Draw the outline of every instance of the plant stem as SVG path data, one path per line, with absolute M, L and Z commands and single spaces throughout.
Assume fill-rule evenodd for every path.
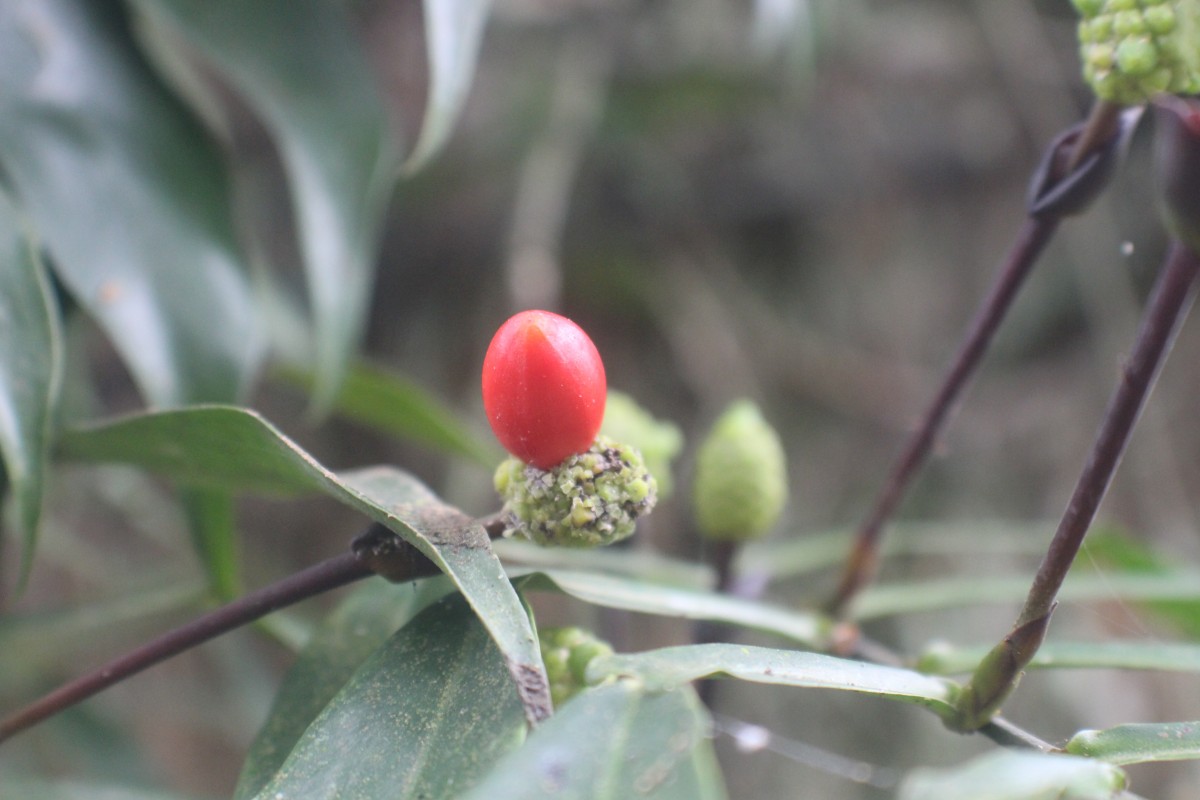
M 1117 468 L 1132 431 L 1176 333 L 1189 308 L 1200 269 L 1200 258 L 1185 246 L 1175 242 L 1147 304 L 1133 350 L 1123 370 L 1086 463 L 1057 530 L 1039 568 L 1022 609 L 1010 633 L 981 662 L 960 696 L 959 707 L 963 729 L 974 729 L 987 722 L 1006 699 L 1043 640 L 1062 585 Z
M 1013 247 L 971 322 L 965 337 L 940 388 L 894 462 L 888 478 L 864 522 L 860 527 L 837 589 L 826 610 L 833 616 L 844 616 L 850 602 L 873 577 L 877 568 L 879 544 L 884 528 L 891 518 L 920 467 L 925 463 L 939 434 L 944 427 L 959 397 L 978 365 L 992 338 L 1036 260 L 1055 232 L 1059 220 L 1051 218 L 1031 219 L 1025 221 Z

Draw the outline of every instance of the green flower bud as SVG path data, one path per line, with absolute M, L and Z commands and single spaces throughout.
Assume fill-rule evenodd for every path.
M 1161 93 L 1187 94 L 1200 91 L 1200 0 L 1073 0 L 1081 18 L 1078 28 L 1083 75 L 1100 99 L 1130 105 L 1142 103 Z
M 543 470 L 510 457 L 498 467 L 494 479 L 496 489 L 503 499 L 507 535 L 520 534 L 543 546 L 591 547 L 610 544 L 633 534 L 637 517 L 649 512 L 657 502 L 656 480 L 646 469 L 641 456 L 634 447 L 600 436 L 586 452 L 571 456 L 550 470 Z
M 594 658 L 604 655 L 611 655 L 613 651 L 610 645 L 599 639 L 589 632 L 576 627 L 539 629 L 540 648 L 549 680 L 551 696 L 554 706 L 558 707 L 587 686 L 586 677 L 587 667 Z
M 777 521 L 787 500 L 788 486 L 785 454 L 778 436 L 751 401 L 743 400 L 732 404 L 717 421 L 698 452 L 693 489 L 694 510 L 699 531 L 710 539 L 739 541 L 760 537 Z
M 628 443 L 636 447 L 642 455 L 648 470 L 656 479 L 660 499 L 669 496 L 673 488 L 671 463 L 679 453 L 683 444 L 683 437 L 679 427 L 670 422 L 656 419 L 645 410 L 630 396 L 621 392 L 610 390 L 607 396 L 606 409 L 601 429 L 601 433 L 615 440 Z

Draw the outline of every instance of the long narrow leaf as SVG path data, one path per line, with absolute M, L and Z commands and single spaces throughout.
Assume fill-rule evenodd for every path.
M 1123 765 L 1146 762 L 1200 759 L 1200 721 L 1166 723 L 1126 724 L 1103 730 L 1080 731 L 1068 743 L 1065 749 L 1070 753 L 1100 759 L 1113 764 Z

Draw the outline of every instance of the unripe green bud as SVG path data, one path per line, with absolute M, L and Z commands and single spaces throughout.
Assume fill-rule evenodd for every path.
M 694 507 L 697 525 L 704 536 L 711 539 L 738 541 L 756 538 L 767 532 L 778 519 L 787 500 L 788 486 L 785 454 L 777 433 L 764 419 L 756 406 L 747 399 L 732 404 L 716 422 L 698 452 L 693 490 Z
M 514 458 L 503 461 L 494 475 L 495 488 L 504 500 L 506 534 L 520 534 L 543 546 L 590 547 L 610 544 L 633 534 L 636 519 L 652 509 L 657 499 L 655 478 L 645 469 L 642 457 L 634 447 L 600 436 L 587 451 L 571 456 L 550 470 L 543 470 Z
M 1200 0 L 1073 0 L 1081 16 L 1078 28 L 1083 75 L 1100 99 L 1130 105 L 1142 103 L 1161 93 L 1189 94 L 1200 91 Z
M 673 488 L 671 463 L 681 450 L 684 438 L 678 426 L 670 422 L 656 419 L 627 394 L 617 391 L 609 390 L 607 397 L 605 414 L 601 427 L 601 433 L 615 440 L 632 444 L 641 454 L 648 470 L 656 479 L 660 499 L 669 496 Z
M 587 667 L 595 657 L 613 654 L 612 647 L 589 632 L 576 627 L 539 629 L 540 648 L 548 676 L 553 704 L 558 707 L 587 686 L 586 677 Z

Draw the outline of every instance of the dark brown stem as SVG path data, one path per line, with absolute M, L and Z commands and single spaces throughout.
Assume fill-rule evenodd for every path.
M 978 310 L 939 390 L 895 461 L 885 484 L 860 528 L 837 589 L 826 610 L 833 616 L 844 616 L 851 600 L 874 576 L 877 566 L 879 542 L 885 526 L 891 518 L 920 467 L 925 463 L 932 448 L 1017 293 L 1038 257 L 1056 230 L 1058 221 L 1052 218 L 1032 219 L 1026 220 L 1010 253 Z
M 1098 100 L 1092 107 L 1079 137 L 1076 142 L 1063 171 L 1064 174 L 1070 173 L 1078 166 L 1085 156 L 1111 139 L 1118 132 L 1123 106 L 1106 101 Z
M 1043 642 L 1059 591 L 1076 556 L 1099 505 L 1107 491 L 1133 429 L 1177 331 L 1190 306 L 1200 268 L 1200 258 L 1182 244 L 1174 244 L 1145 309 L 1132 354 L 1127 361 L 1079 480 L 1011 632 L 983 659 L 959 697 L 960 726 L 968 731 L 987 723 L 1003 703 Z

